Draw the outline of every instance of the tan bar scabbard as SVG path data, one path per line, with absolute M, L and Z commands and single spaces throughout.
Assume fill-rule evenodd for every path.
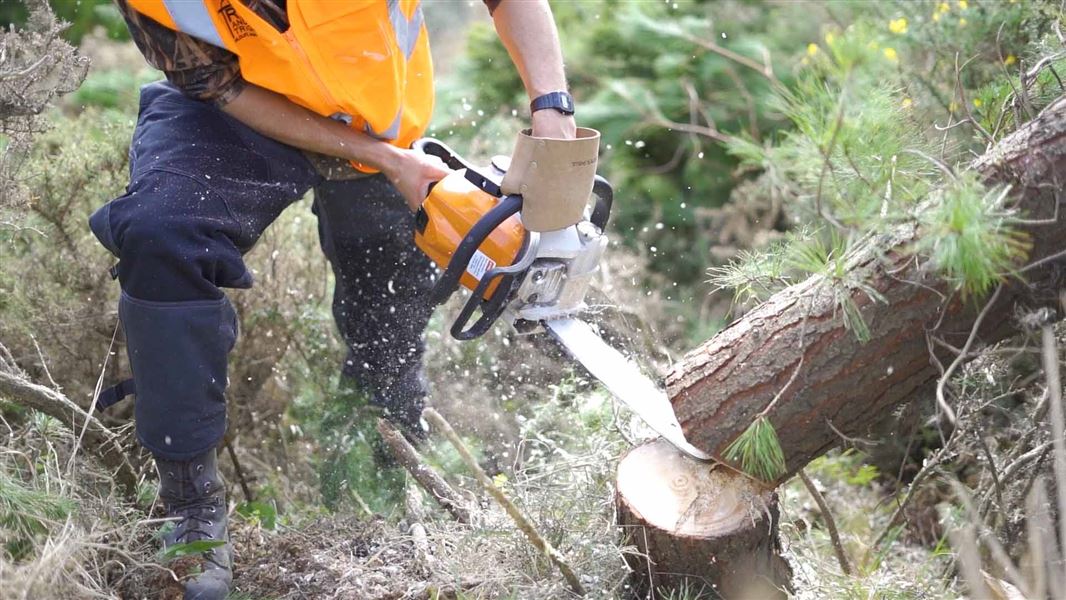
M 528 230 L 541 232 L 562 229 L 580 221 L 591 195 L 598 159 L 599 131 L 587 128 L 578 128 L 576 139 L 533 138 L 529 129 L 519 133 L 507 172 L 501 186 L 503 193 L 523 195 L 522 222 Z

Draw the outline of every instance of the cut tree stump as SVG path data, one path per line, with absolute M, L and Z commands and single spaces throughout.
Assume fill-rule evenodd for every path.
M 788 597 L 784 590 L 790 588 L 791 568 L 781 556 L 777 527 L 778 512 L 776 494 L 758 482 L 730 470 L 695 461 L 684 456 L 666 441 L 659 439 L 638 446 L 628 452 L 618 464 L 616 500 L 619 521 L 628 544 L 635 546 L 639 552 L 626 555 L 640 598 L 668 597 L 671 590 L 687 590 L 685 597 L 713 597 L 717 594 L 729 600 L 765 600 Z
M 890 416 L 902 404 L 919 400 L 933 402 L 930 392 L 939 375 L 934 358 L 947 365 L 955 356 L 933 340 L 962 349 L 981 309 L 981 299 L 962 298 L 907 250 L 924 233 L 917 224 L 904 224 L 889 234 L 870 240 L 865 251 L 849 264 L 865 273 L 864 279 L 888 301 L 874 303 L 861 289 L 850 292 L 869 329 L 870 341 L 863 343 L 844 327 L 838 304 L 817 276 L 783 290 L 735 321 L 684 357 L 666 378 L 667 388 L 676 414 L 691 444 L 719 457 L 778 393 L 782 395 L 768 415 L 779 436 L 787 467 L 778 481 L 786 480 L 813 459 L 852 438 L 859 438 Z M 1059 196 L 1066 178 L 1066 98 L 1059 98 L 1025 126 L 996 144 L 972 165 L 990 185 L 1010 185 L 1012 205 L 1025 220 L 1016 227 L 1032 246 L 1020 277 L 1009 278 L 978 329 L 973 350 L 998 341 L 1017 331 L 1013 321 L 1017 310 L 1056 305 L 1066 265 L 1065 213 Z

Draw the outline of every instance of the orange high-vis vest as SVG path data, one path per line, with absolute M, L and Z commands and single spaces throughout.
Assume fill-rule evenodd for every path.
M 129 0 L 129 5 L 138 12 L 167 27 L 236 53 L 244 80 L 288 97 L 291 101 L 321 115 L 337 119 L 396 146 L 406 148 L 423 135 L 431 115 L 434 101 L 432 63 L 419 0 L 287 0 L 288 30 L 282 33 L 238 0 Z M 353 166 L 369 172 L 374 170 L 354 162 Z

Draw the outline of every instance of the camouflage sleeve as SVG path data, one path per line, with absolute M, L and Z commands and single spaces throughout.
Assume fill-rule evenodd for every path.
M 125 19 L 133 40 L 149 64 L 163 72 L 169 81 L 189 96 L 221 106 L 226 104 L 238 95 L 244 86 L 237 57 L 229 51 L 198 40 L 186 34 L 172 30 L 133 10 L 125 0 L 114 0 Z

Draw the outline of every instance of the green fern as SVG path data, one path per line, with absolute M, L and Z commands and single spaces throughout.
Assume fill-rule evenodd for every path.
M 747 474 L 766 482 L 772 482 L 786 472 L 786 466 L 782 448 L 773 425 L 765 415 L 759 415 L 748 428 L 729 445 L 724 454 L 725 458 L 736 465 Z

